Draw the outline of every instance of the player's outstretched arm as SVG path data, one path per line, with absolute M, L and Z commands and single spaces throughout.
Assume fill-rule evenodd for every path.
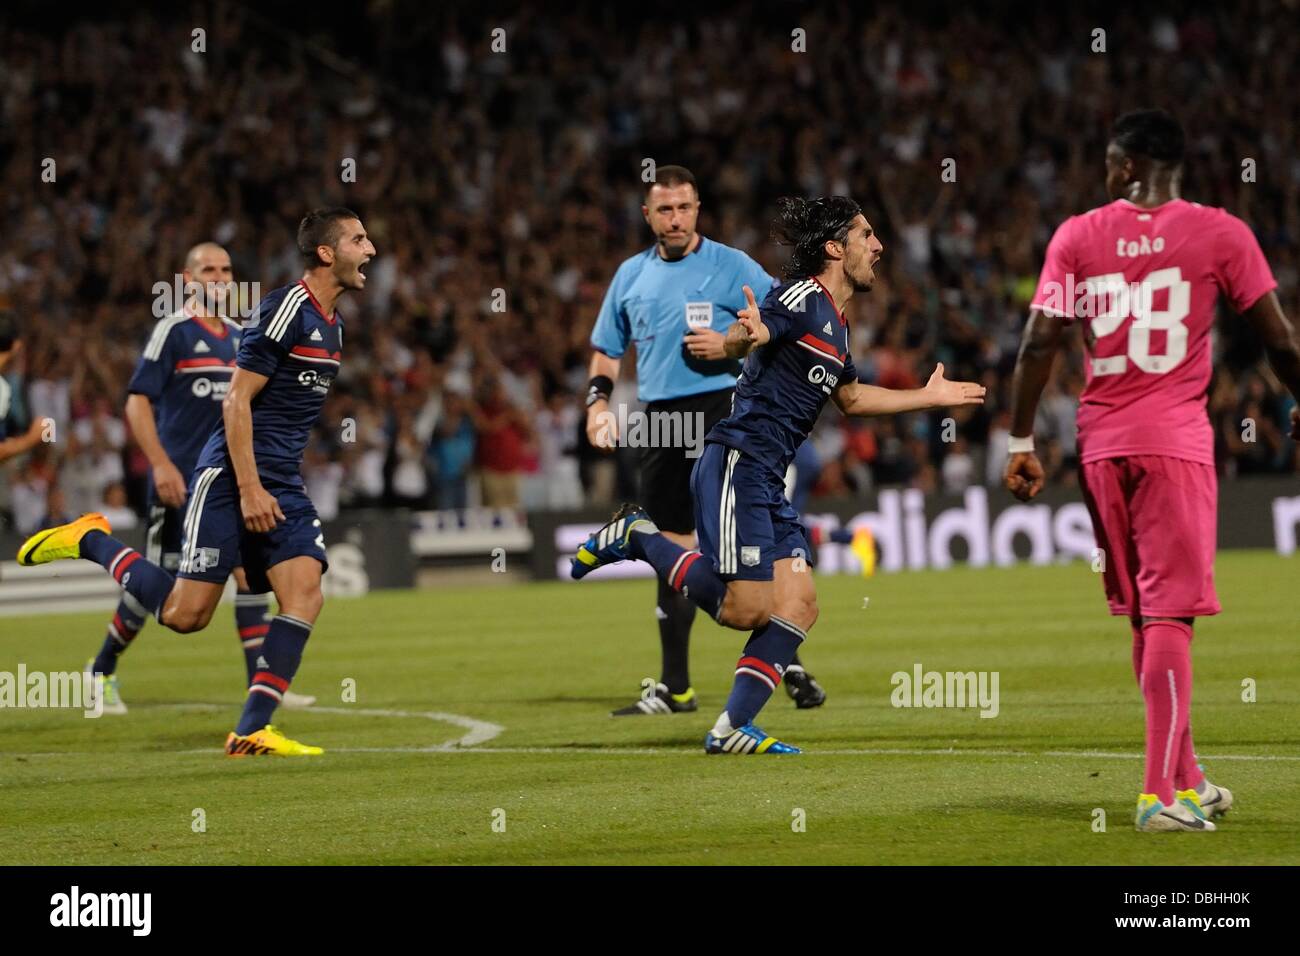
M 1012 381 L 1012 414 L 1011 435 L 1014 442 L 1018 439 L 1031 444 L 1037 406 L 1062 340 L 1064 329 L 1063 321 L 1035 309 L 1031 311 L 1023 333 Z M 1015 450 L 1014 443 L 1003 476 L 1005 487 L 1020 500 L 1029 500 L 1039 493 L 1044 485 L 1045 473 L 1031 446 L 1027 451 Z
M 923 389 L 892 389 L 856 382 L 848 382 L 836 388 L 831 398 L 845 415 L 862 417 L 895 414 L 936 408 L 983 404 L 986 389 L 979 383 L 951 381 L 944 378 L 944 366 L 940 362 Z
M 762 320 L 760 310 L 751 288 L 747 284 L 743 288 L 747 303 L 746 307 L 738 312 L 738 320 L 729 327 L 724 343 L 724 349 L 727 357 L 735 359 L 744 358 L 754 349 L 770 342 L 771 331 Z
M 42 442 L 46 419 L 40 418 L 33 420 L 26 434 L 18 435 L 0 442 L 0 463 L 29 451 Z
M 1295 329 L 1284 313 L 1274 291 L 1269 291 L 1243 313 L 1264 346 L 1270 365 L 1278 377 L 1300 403 L 1300 345 L 1297 341 Z M 1291 421 L 1291 437 L 1300 441 L 1300 404 L 1292 408 Z
M 266 532 L 273 530 L 277 522 L 285 517 L 276 499 L 263 488 L 257 471 L 252 444 L 251 401 L 267 383 L 269 377 L 237 367 L 232 377 L 229 390 L 223 402 L 223 420 L 225 428 L 227 448 L 235 474 L 239 490 L 241 511 L 245 525 L 251 532 Z
M 166 452 L 157 433 L 156 420 L 152 403 L 146 394 L 134 393 L 127 398 L 125 413 L 133 435 L 150 464 L 154 485 L 160 500 L 169 507 L 177 508 L 184 504 L 186 497 L 186 479 L 178 470 Z

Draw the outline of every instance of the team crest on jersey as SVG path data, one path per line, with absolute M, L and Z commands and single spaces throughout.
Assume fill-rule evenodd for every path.
M 692 331 L 712 328 L 713 310 L 713 302 L 686 302 L 685 309 L 686 324 Z
M 761 548 L 758 546 L 742 546 L 740 550 L 740 560 L 742 565 L 749 567 L 757 566 L 761 558 Z

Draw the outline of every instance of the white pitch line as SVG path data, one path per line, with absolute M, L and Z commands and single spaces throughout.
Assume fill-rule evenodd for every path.
M 643 748 L 590 746 L 586 747 L 476 747 L 467 749 L 444 745 L 425 748 L 332 748 L 331 753 L 404 753 L 411 752 L 477 754 L 643 756 L 693 756 L 699 754 L 699 748 Z M 858 749 L 810 749 L 797 756 L 947 756 L 1037 758 L 1072 758 L 1142 760 L 1144 754 L 1088 751 L 1047 751 L 1043 752 L 983 749 L 931 749 L 862 748 Z M 1198 755 L 1200 760 L 1300 762 L 1300 756 L 1284 755 L 1206 755 Z
M 506 729 L 502 726 L 494 723 L 447 712 L 417 712 L 389 709 L 330 707 L 313 705 L 303 710 L 312 712 L 353 716 L 365 716 L 407 718 L 422 718 L 437 722 L 449 723 L 466 729 L 466 734 L 452 740 L 423 747 L 385 748 L 331 748 L 331 752 L 429 752 L 452 751 L 462 748 L 474 747 L 497 737 Z M 176 709 L 202 710 L 225 709 L 230 705 L 194 703 L 159 705 Z M 181 753 L 208 753 L 212 750 L 204 748 Z
M 465 728 L 467 732 L 458 738 L 429 746 L 329 748 L 326 753 L 383 753 L 559 755 L 646 756 L 699 755 L 699 747 L 658 748 L 640 747 L 559 747 L 549 746 L 485 747 L 481 745 L 499 736 L 506 729 L 501 725 L 447 712 L 420 712 L 390 709 L 313 706 L 304 710 L 339 715 L 429 719 Z M 1101 751 L 1031 751 L 1000 749 L 956 748 L 834 748 L 809 750 L 798 756 L 911 756 L 922 757 L 945 756 L 1071 759 L 1108 759 L 1141 760 L 1145 754 Z M 1300 762 L 1300 755 L 1201 754 L 1199 758 L 1205 760 L 1263 762 Z M 153 708 L 210 711 L 231 709 L 232 705 L 194 702 L 148 705 Z M 100 756 L 102 752 L 0 752 L 0 757 Z M 172 752 L 183 754 L 206 754 L 221 753 L 220 747 Z

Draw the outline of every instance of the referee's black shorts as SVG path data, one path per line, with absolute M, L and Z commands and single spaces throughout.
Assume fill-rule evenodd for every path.
M 720 421 L 730 415 L 733 391 L 729 388 L 678 399 L 648 403 L 646 414 L 652 416 L 657 413 L 678 413 L 684 416 L 699 416 L 691 419 L 690 430 L 675 433 L 689 436 L 693 447 L 642 447 L 639 463 L 639 500 L 660 530 L 683 534 L 693 533 L 695 529 L 694 506 L 690 491 L 690 474 L 703 449 L 703 437 Z M 652 434 L 664 434 L 667 430 L 650 425 Z

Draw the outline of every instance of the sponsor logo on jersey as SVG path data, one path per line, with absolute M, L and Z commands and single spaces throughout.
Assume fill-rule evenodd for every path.
M 831 323 L 828 320 L 822 330 L 824 334 L 829 335 L 833 334 Z
M 828 371 L 826 367 L 822 365 L 814 365 L 809 370 L 807 378 L 810 383 L 821 386 L 824 392 L 828 394 L 838 385 L 838 376 Z
M 199 340 L 195 346 L 194 351 L 195 354 L 204 353 L 209 353 L 211 350 L 209 346 L 203 341 Z
M 222 380 L 214 381 L 204 378 L 196 378 L 191 385 L 191 392 L 195 398 L 210 398 L 214 400 L 223 400 L 229 390 L 230 382 Z
M 319 330 L 320 329 L 312 329 L 311 333 L 309 337 L 311 341 L 319 342 L 324 340 Z
M 297 377 L 298 382 L 304 386 L 313 388 L 322 393 L 327 392 L 333 380 L 333 376 L 311 369 L 307 369 L 300 372 Z

